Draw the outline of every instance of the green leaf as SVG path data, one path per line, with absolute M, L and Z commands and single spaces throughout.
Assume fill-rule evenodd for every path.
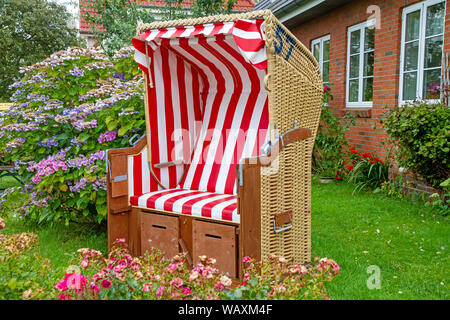
M 8 284 L 8 286 L 11 290 L 15 290 L 17 286 L 17 279 L 15 278 L 11 278 L 8 282 L 7 286 Z

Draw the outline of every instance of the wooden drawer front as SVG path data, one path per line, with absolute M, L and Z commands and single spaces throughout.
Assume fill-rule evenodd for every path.
M 193 224 L 193 254 L 194 266 L 200 262 L 199 256 L 205 255 L 212 258 L 216 259 L 216 267 L 222 272 L 227 274 L 231 277 L 236 277 L 236 257 L 237 253 L 236 246 L 236 227 L 232 226 L 195 220 L 194 219 Z
M 151 248 L 155 248 L 163 252 L 166 258 L 170 259 L 179 253 L 179 221 L 178 217 L 155 214 L 143 212 L 141 215 L 141 254 L 143 254 L 147 251 L 151 251 Z

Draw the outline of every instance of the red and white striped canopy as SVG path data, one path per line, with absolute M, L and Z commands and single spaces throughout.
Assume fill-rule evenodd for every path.
M 268 138 L 269 121 L 267 95 L 263 82 L 267 65 L 263 20 L 241 20 L 234 22 L 228 22 L 150 30 L 133 39 L 133 44 L 136 50 L 135 60 L 149 78 L 148 99 L 150 134 L 148 145 L 150 149 L 152 169 L 156 177 L 166 189 L 178 188 L 225 194 L 236 194 L 236 166 L 241 158 L 259 155 L 261 147 Z M 160 164 L 174 161 L 177 165 L 161 168 Z M 162 188 L 150 187 L 151 192 Z

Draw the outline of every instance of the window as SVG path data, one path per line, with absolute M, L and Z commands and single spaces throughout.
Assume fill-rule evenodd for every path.
M 312 52 L 314 56 L 319 63 L 322 73 L 323 83 L 326 87 L 329 83 L 329 56 L 330 40 L 330 36 L 328 35 L 316 39 L 311 42 L 311 46 Z
M 353 26 L 348 29 L 347 64 L 347 84 L 346 101 L 347 107 L 372 107 L 373 87 L 374 48 L 375 30 L 375 20 L 369 20 L 369 21 Z
M 441 79 L 442 54 L 445 10 L 445 1 L 439 0 L 427 0 L 403 9 L 402 24 L 401 55 L 400 66 L 400 86 L 399 99 L 400 103 L 407 101 L 418 99 L 438 99 Z

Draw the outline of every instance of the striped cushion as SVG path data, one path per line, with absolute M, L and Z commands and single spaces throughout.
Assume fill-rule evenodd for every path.
M 135 195 L 130 197 L 130 201 L 131 205 L 144 208 L 154 209 L 195 216 L 235 222 L 239 223 L 239 216 L 237 212 L 237 197 L 234 195 L 222 194 L 207 192 L 179 189 L 168 189 L 147 193 L 143 195 Z

